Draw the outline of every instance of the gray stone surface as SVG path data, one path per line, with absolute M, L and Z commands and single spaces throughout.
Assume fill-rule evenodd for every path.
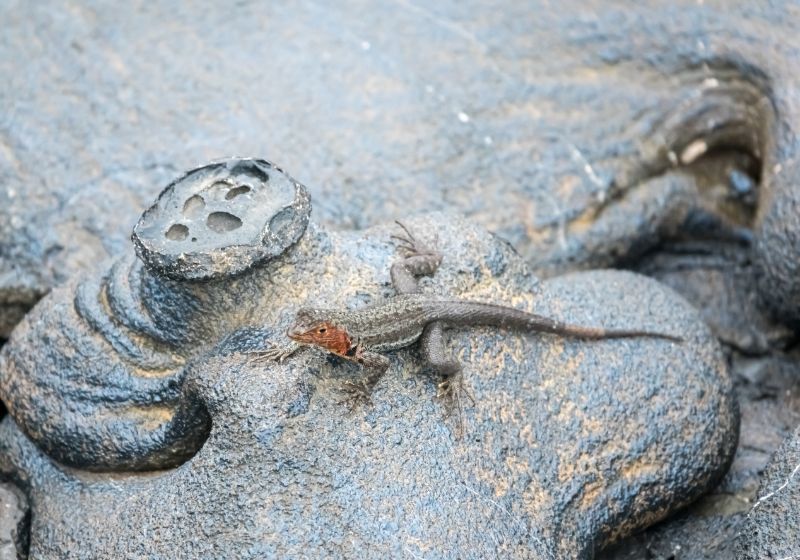
M 717 486 L 688 508 L 669 519 L 606 550 L 598 558 L 604 560 L 639 560 L 643 558 L 654 560 L 716 560 L 736 557 L 736 539 L 744 528 L 748 513 L 757 499 L 762 477 L 772 455 L 786 438 L 794 432 L 800 413 L 800 388 L 797 383 L 799 372 L 797 350 L 790 353 L 775 353 L 763 356 L 743 356 L 728 352 L 741 410 L 741 425 L 739 442 L 733 462 L 727 474 Z M 787 542 L 793 542 L 788 535 Z
M 716 336 L 722 341 L 735 383 L 742 412 L 740 443 L 730 470 L 719 485 L 679 515 L 613 547 L 599 556 L 604 560 L 711 560 L 734 557 L 735 540 L 758 491 L 761 477 L 772 454 L 793 431 L 800 416 L 800 387 L 797 382 L 800 371 L 793 332 L 771 320 L 753 287 L 752 258 L 747 254 L 746 231 L 725 232 L 713 230 L 714 223 L 697 222 L 699 230 L 684 230 L 680 236 L 663 243 L 659 248 L 628 264 L 631 269 L 649 275 L 674 288 L 695 305 Z M 731 156 L 722 154 L 706 160 L 696 174 L 705 193 L 724 193 L 731 180 Z M 718 198 L 714 206 L 725 210 L 726 202 Z
M 137 404 L 151 421 L 139 425 L 145 433 L 207 413 L 211 428 L 194 445 L 195 454 L 177 467 L 171 458 L 151 454 L 148 465 L 176 468 L 140 474 L 109 472 L 129 465 L 89 464 L 106 458 L 86 444 L 88 408 L 119 392 L 115 372 L 124 366 L 144 380 L 152 376 L 131 368 L 125 354 L 81 343 L 82 354 L 65 355 L 63 342 L 51 341 L 49 352 L 76 366 L 51 377 L 51 383 L 88 396 L 81 406 L 59 406 L 65 391 L 52 390 L 36 404 L 28 399 L 39 390 L 30 374 L 45 357 L 25 355 L 53 332 L 47 317 L 62 317 L 64 337 L 98 338 L 66 312 L 77 284 L 55 290 L 22 323 L 4 349 L 4 382 L 30 382 L 31 390 L 3 390 L 11 415 L 0 427 L 0 467 L 22 480 L 36 506 L 31 535 L 31 555 L 62 556 L 77 552 L 93 558 L 126 554 L 160 557 L 262 557 L 266 555 L 481 557 L 498 553 L 516 557 L 586 558 L 602 546 L 664 517 L 714 485 L 727 469 L 737 442 L 738 412 L 721 350 L 695 311 L 675 293 L 642 276 L 616 271 L 584 272 L 538 282 L 510 246 L 465 221 L 442 214 L 407 223 L 424 242 L 437 244 L 447 256 L 438 275 L 423 283 L 426 291 L 512 304 L 580 324 L 655 329 L 684 335 L 684 344 L 652 339 L 588 342 L 545 336 L 523 336 L 485 328 L 453 332 L 449 350 L 466 365 L 467 381 L 478 403 L 465 411 L 466 434 L 455 438 L 455 419 L 443 420 L 443 406 L 434 400 L 436 381 L 420 374 L 420 361 L 414 350 L 393 353 L 391 370 L 378 386 L 371 406 L 350 413 L 338 403 L 341 379 L 354 374 L 349 365 L 310 351 L 284 364 L 253 365 L 242 352 L 281 339 L 291 310 L 301 305 L 359 306 L 392 293 L 387 272 L 395 251 L 391 227 L 335 235 L 313 226 L 289 253 L 229 282 L 233 293 L 252 283 L 247 313 L 213 299 L 187 316 L 208 329 L 201 333 L 190 328 L 169 345 L 183 362 L 173 368 L 174 399 L 148 405 L 130 398 L 104 414 L 124 417 Z M 44 438 L 50 455 L 84 461 L 80 470 L 60 468 L 30 441 Z M 47 427 L 27 420 L 20 411 L 36 405 L 54 414 Z M 131 438 L 130 455 L 150 453 L 151 440 Z M 132 435 L 108 422 L 100 429 L 110 441 Z M 115 528 L 82 538 L 89 529 L 102 526 Z M 216 321 L 200 320 L 211 312 Z
M 800 555 L 800 540 L 797 535 L 800 525 L 800 427 L 784 443 L 778 450 L 766 470 L 758 497 L 749 512 L 737 540 L 738 550 L 737 559 L 750 560 L 770 558 L 792 558 Z
M 222 278 L 245 272 L 253 265 L 279 255 L 305 232 L 311 210 L 310 198 L 306 189 L 270 162 L 254 159 L 233 158 L 209 164 L 190 171 L 169 185 L 159 196 L 157 200 L 141 217 L 134 228 L 132 238 L 137 256 L 149 267 L 161 275 L 178 280 L 206 280 Z
M 0 560 L 16 560 L 27 557 L 30 516 L 27 500 L 20 490 L 10 483 L 4 481 L 0 486 Z
M 797 8 L 793 3 L 667 2 L 660 4 L 570 2 L 552 5 L 454 3 L 320 4 L 209 6 L 194 4 L 103 6 L 91 4 L 11 1 L 2 3 L 0 111 L 0 337 L 4 337 L 38 298 L 67 278 L 127 249 L 131 226 L 164 185 L 186 169 L 231 153 L 273 157 L 309 186 L 315 199 L 317 219 L 335 227 L 359 227 L 423 208 L 457 208 L 514 242 L 536 271 L 545 273 L 619 262 L 638 270 L 638 256 L 697 223 L 698 208 L 722 219 L 723 226 L 756 226 L 756 252 L 744 245 L 736 255 L 707 246 L 683 246 L 669 273 L 642 266 L 695 301 L 714 303 L 703 315 L 727 344 L 768 361 L 787 333 L 768 321 L 754 293 L 748 261 L 754 260 L 768 306 L 791 325 L 797 316 L 795 178 Z M 725 145 L 732 165 L 730 184 L 704 185 L 703 176 L 716 157 L 712 150 L 685 166 L 703 145 L 667 134 L 687 121 L 703 128 L 699 140 Z M 743 450 L 753 463 L 735 496 L 748 496 L 784 422 L 769 427 L 744 412 L 743 434 L 769 433 L 757 451 Z M 764 416 L 790 417 L 793 409 L 785 398 L 752 397 Z M 704 524 L 688 525 L 690 542 L 677 557 L 690 558 L 709 538 Z M 686 253 L 706 257 L 704 266 L 687 265 Z M 741 102 L 749 94 L 755 113 L 743 116 Z M 753 386 L 770 393 L 770 379 L 757 379 Z M 663 174 L 665 157 L 677 166 Z M 713 130 L 728 130 L 728 143 Z
M 609 264 L 640 253 L 683 225 L 691 208 L 703 206 L 690 163 L 717 148 L 751 155 L 757 162 L 752 176 L 761 179 L 756 257 L 766 298 L 789 321 L 799 313 L 792 264 L 797 250 L 794 199 L 797 112 L 794 62 L 797 58 L 796 7 L 790 1 L 761 5 L 687 1 L 642 4 L 572 1 L 553 6 L 534 3 L 444 2 L 432 7 L 406 0 L 380 4 L 299 2 L 290 5 L 173 3 L 115 6 L 82 2 L 3 2 L 0 13 L 6 31 L 0 39 L 0 70 L 7 78 L 0 90 L 0 183 L 0 297 L 4 335 L 39 296 L 72 274 L 122 249 L 136 215 L 169 179 L 197 164 L 234 153 L 272 157 L 312 189 L 319 221 L 339 227 L 360 227 L 420 210 L 455 208 L 512 241 L 537 269 L 550 271 Z

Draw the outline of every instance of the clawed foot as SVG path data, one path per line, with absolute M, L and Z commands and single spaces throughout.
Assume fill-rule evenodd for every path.
M 259 351 L 253 351 L 247 352 L 250 356 L 247 361 L 249 363 L 261 363 L 273 361 L 281 363 L 299 349 L 298 347 L 287 347 L 274 345 L 265 350 Z
M 446 376 L 445 379 L 437 385 L 437 399 L 444 401 L 445 405 L 445 415 L 449 418 L 452 414 L 454 410 L 457 412 L 459 429 L 457 437 L 461 437 L 465 432 L 462 397 L 466 397 L 474 407 L 475 405 L 475 398 L 464 384 L 462 375 L 460 373 Z
M 462 395 L 466 396 L 474 407 L 475 401 L 474 397 L 464 384 L 463 376 L 460 372 L 446 376 L 437 386 L 437 398 L 441 399 L 452 400 L 460 399 L 461 394 Z
M 345 398 L 337 402 L 340 405 L 346 405 L 351 412 L 362 406 L 371 405 L 371 389 L 366 382 L 345 381 L 340 388 L 340 391 L 345 394 Z
M 435 254 L 437 253 L 417 240 L 406 226 L 400 221 L 394 222 L 401 228 L 403 233 L 400 235 L 390 235 L 391 238 L 399 242 L 399 248 L 406 253 L 406 257 Z

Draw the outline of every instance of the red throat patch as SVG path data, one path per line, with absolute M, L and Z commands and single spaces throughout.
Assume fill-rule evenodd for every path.
M 342 356 L 346 356 L 352 345 L 352 340 L 346 331 L 328 322 L 315 325 L 306 331 L 301 333 L 292 334 L 291 338 L 299 342 L 318 346 L 332 353 Z

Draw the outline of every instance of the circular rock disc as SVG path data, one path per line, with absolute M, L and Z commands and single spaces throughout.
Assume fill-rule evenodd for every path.
M 153 205 L 144 212 L 134 228 L 132 237 L 137 255 L 152 272 L 177 280 L 205 280 L 235 275 L 248 269 L 255 264 L 281 254 L 304 233 L 311 209 L 310 197 L 305 187 L 268 161 L 257 159 L 230 158 L 194 169 L 167 186 Z

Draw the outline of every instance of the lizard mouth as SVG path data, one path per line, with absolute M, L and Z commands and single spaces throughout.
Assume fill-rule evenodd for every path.
M 303 342 L 303 336 L 304 332 L 294 328 L 289 327 L 286 332 L 287 337 L 295 341 Z
M 286 332 L 287 337 L 296 342 L 308 344 L 312 344 L 319 341 L 316 339 L 314 331 L 310 331 L 306 328 L 295 326 L 288 328 Z

